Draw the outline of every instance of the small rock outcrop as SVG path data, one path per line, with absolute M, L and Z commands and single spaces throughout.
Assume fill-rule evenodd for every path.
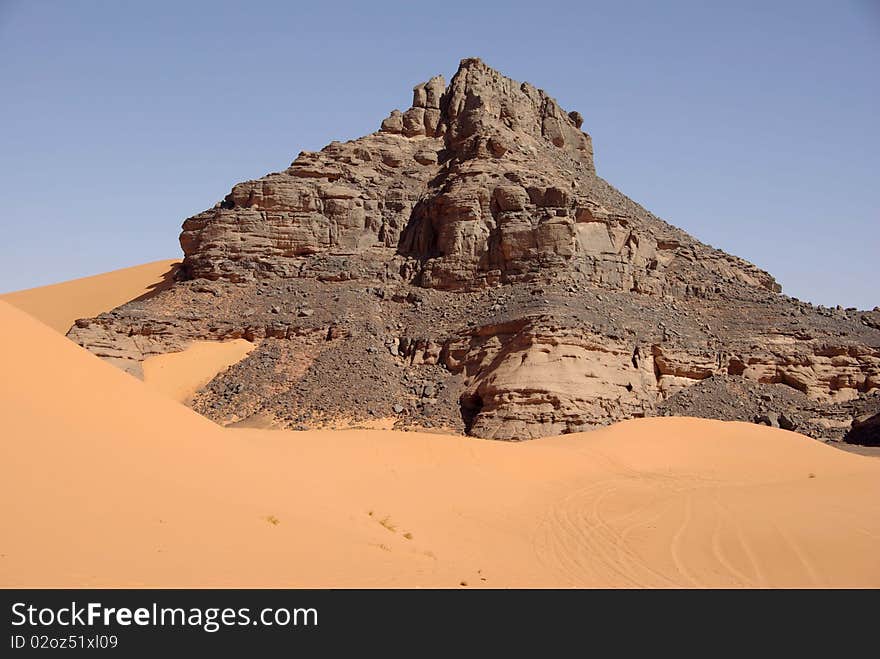
M 245 360 L 215 378 L 194 398 L 195 409 L 225 424 L 258 416 L 284 428 L 342 419 L 354 422 L 392 415 L 402 424 L 445 428 L 497 439 L 519 439 L 584 430 L 626 418 L 672 413 L 704 415 L 787 425 L 826 439 L 842 439 L 854 426 L 844 407 L 880 391 L 880 324 L 877 312 L 816 307 L 785 296 L 772 276 L 754 265 L 702 243 L 651 214 L 596 175 L 591 141 L 579 111 L 565 111 L 544 90 L 507 78 L 477 59 L 465 59 L 448 85 L 440 75 L 414 87 L 412 108 L 392 111 L 372 135 L 300 154 L 286 170 L 239 184 L 217 205 L 184 221 L 180 241 L 185 256 L 179 282 L 158 295 L 76 323 L 68 335 L 88 349 L 137 375 L 144 357 L 181 349 L 196 339 L 246 338 L 260 345 Z M 761 395 L 771 395 L 774 405 L 761 405 Z

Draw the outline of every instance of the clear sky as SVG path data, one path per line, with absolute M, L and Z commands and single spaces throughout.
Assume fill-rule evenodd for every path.
M 333 139 L 350 139 L 374 131 L 391 109 L 409 107 L 412 86 L 442 72 L 449 79 L 463 57 L 477 56 L 509 76 L 547 90 L 567 110 L 580 110 L 594 142 L 598 173 L 649 210 L 712 245 L 748 259 L 775 274 L 787 293 L 816 303 L 873 308 L 880 301 L 880 0 L 600 2 L 412 2 L 217 2 L 0 0 L 0 179 L 3 183 L 0 291 L 14 290 L 180 255 L 177 238 L 182 220 L 222 199 L 234 183 L 286 168 L 301 150 L 317 150 Z

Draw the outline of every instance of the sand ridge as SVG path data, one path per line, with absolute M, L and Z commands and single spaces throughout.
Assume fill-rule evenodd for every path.
M 24 311 L 64 335 L 78 318 L 92 317 L 135 299 L 154 294 L 170 286 L 177 268 L 180 264 L 179 259 L 162 260 L 51 285 L 2 294 L 0 299 Z
M 76 319 L 94 316 L 130 301 L 152 296 L 171 285 L 181 261 L 172 259 L 153 262 L 48 286 L 34 288 L 1 295 L 0 299 L 24 311 L 62 334 L 66 334 Z M 149 387 L 179 402 L 187 402 L 197 390 L 209 382 L 216 375 L 247 356 L 256 345 L 243 339 L 222 342 L 196 341 L 180 352 L 151 356 L 142 362 L 143 378 Z
M 377 431 L 294 432 L 223 429 L 105 363 L 9 305 L 0 303 L 0 354 L 6 373 L 0 384 L 4 459 L 0 465 L 0 586 L 86 586 L 501 587 L 880 586 L 880 462 L 844 453 L 794 433 L 746 424 L 678 418 L 637 419 L 594 432 L 511 444 L 453 436 Z

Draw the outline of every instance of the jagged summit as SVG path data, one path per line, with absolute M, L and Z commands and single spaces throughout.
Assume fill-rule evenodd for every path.
M 196 410 L 222 423 L 246 422 L 291 427 L 331 421 L 396 417 L 401 425 L 438 426 L 483 437 L 518 439 L 582 430 L 629 417 L 671 413 L 782 423 L 818 437 L 842 438 L 855 419 L 880 411 L 880 325 L 875 314 L 816 308 L 782 295 L 773 277 L 756 266 L 704 244 L 651 214 L 596 175 L 590 138 L 577 111 L 566 112 L 543 90 L 509 79 L 477 59 L 464 59 L 448 86 L 440 75 L 414 87 L 412 108 L 392 111 L 373 134 L 300 154 L 286 170 L 236 185 L 216 206 L 184 221 L 180 241 L 185 255 L 182 280 L 160 294 L 77 323 L 68 336 L 135 375 L 148 355 L 181 350 L 192 340 L 246 338 L 259 345 L 247 358 L 206 385 L 191 403 Z
M 382 123 L 382 130 L 407 136 L 448 137 L 446 144 L 449 159 L 499 158 L 514 148 L 520 150 L 528 146 L 545 146 L 547 142 L 564 151 L 574 160 L 590 171 L 594 171 L 591 137 L 580 131 L 583 119 L 578 112 L 565 113 L 551 96 L 527 83 L 520 83 L 504 76 L 477 58 L 467 58 L 462 61 L 448 88 L 442 76 L 437 76 L 414 88 L 413 106 L 403 114 L 396 110 Z
M 656 293 L 698 291 L 709 296 L 720 286 L 780 289 L 771 276 L 748 263 L 711 249 L 654 217 L 595 176 L 591 138 L 582 130 L 579 112 L 565 112 L 549 95 L 529 84 L 515 82 L 476 59 L 464 59 L 448 87 L 440 75 L 414 88 L 413 106 L 404 112 L 394 110 L 376 133 L 345 143 L 332 143 L 319 152 L 302 152 L 286 171 L 237 185 L 221 204 L 186 221 L 180 238 L 185 257 L 185 272 L 192 278 L 244 280 L 256 277 L 294 277 L 319 265 L 308 256 L 322 253 L 328 257 L 320 266 L 334 272 L 333 253 L 341 252 L 376 256 L 378 247 L 394 251 L 377 257 L 420 287 L 463 289 L 566 275 L 625 290 Z

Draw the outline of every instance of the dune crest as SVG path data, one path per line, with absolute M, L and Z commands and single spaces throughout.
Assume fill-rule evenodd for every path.
M 460 437 L 384 431 L 294 432 L 223 429 L 96 358 L 10 305 L 0 302 L 0 356 L 7 370 L 0 384 L 4 458 L 0 468 L 0 586 L 438 586 L 443 587 L 640 586 L 880 586 L 880 464 L 785 431 L 746 424 L 678 418 L 638 419 L 593 432 L 514 444 Z
M 0 295 L 0 299 L 25 312 L 64 335 L 77 319 L 96 315 L 108 311 L 126 302 L 146 299 L 169 287 L 180 264 L 180 260 L 163 260 L 56 284 Z M 244 358 L 256 346 L 243 338 L 227 341 L 195 341 L 179 352 L 171 352 L 146 358 L 134 374 L 141 375 L 150 388 L 180 402 L 186 402 L 199 389 L 219 373 Z
M 0 295 L 0 299 L 24 311 L 62 334 L 66 334 L 77 319 L 94 316 L 136 299 L 143 299 L 170 287 L 180 260 L 162 260 L 51 285 L 17 291 Z

